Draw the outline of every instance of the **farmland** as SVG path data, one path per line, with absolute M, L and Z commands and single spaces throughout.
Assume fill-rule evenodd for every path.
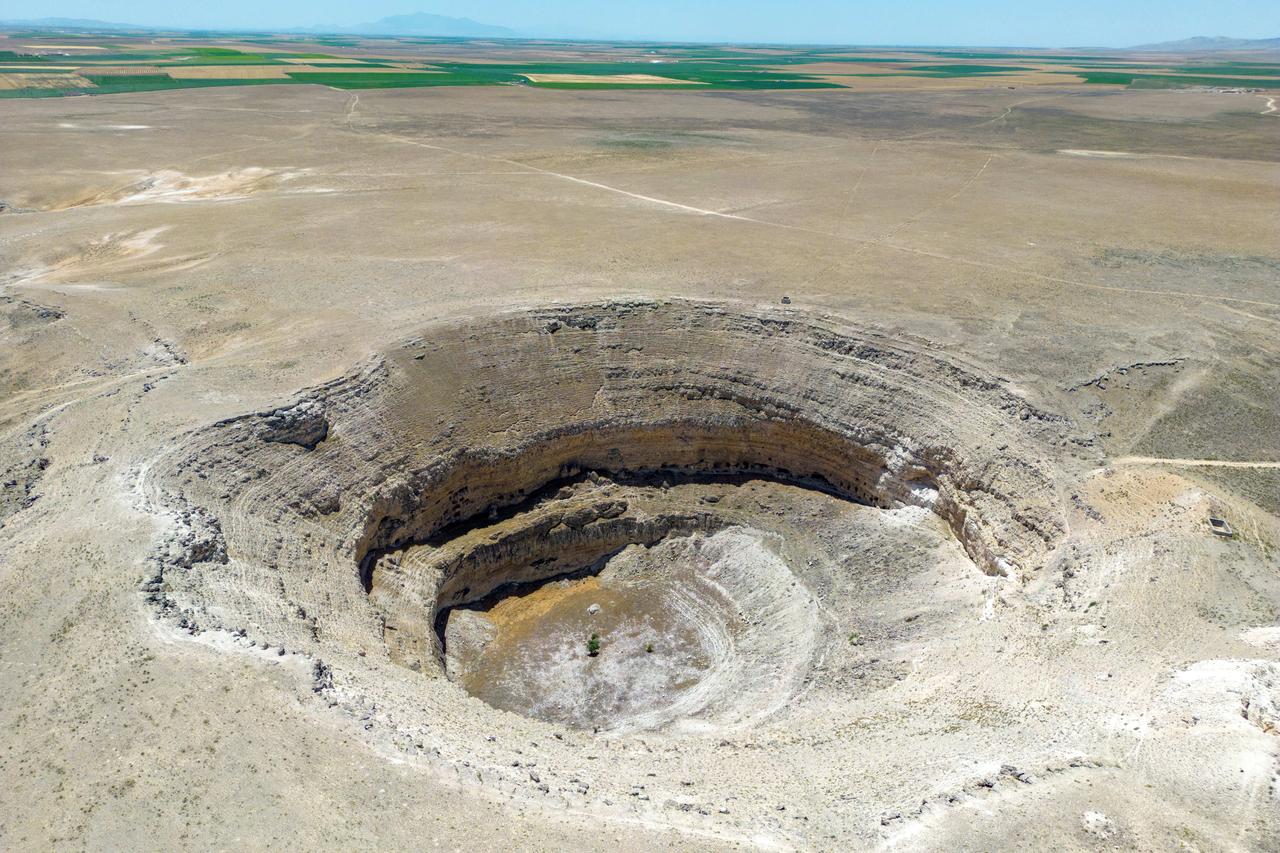
M 1042 86 L 1073 82 L 1099 86 L 1280 88 L 1280 68 L 1274 62 L 1170 59 L 1047 51 L 986 52 L 942 49 L 724 47 L 571 42 L 506 42 L 412 38 L 346 39 L 227 34 L 224 45 L 186 37 L 151 38 L 82 34 L 69 46 L 66 34 L 12 33 L 0 42 L 0 74 L 27 75 L 0 88 L 0 98 L 106 94 L 237 85 L 320 85 L 341 89 L 495 86 L 598 89 L 699 88 L 721 90 L 873 89 L 877 86 L 928 88 L 935 82 L 964 78 L 991 85 Z M 121 81 L 121 68 L 132 65 L 147 69 L 137 80 Z M 70 73 L 33 79 L 30 74 L 44 64 Z M 568 57 L 548 62 L 548 54 Z

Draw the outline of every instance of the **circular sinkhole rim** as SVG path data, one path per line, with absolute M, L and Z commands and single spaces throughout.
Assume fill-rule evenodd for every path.
M 1036 407 L 1003 380 L 925 341 L 811 312 L 733 302 L 660 298 L 517 307 L 426 325 L 421 335 L 387 347 L 338 378 L 300 393 L 284 405 L 199 427 L 143 474 L 149 506 L 179 523 L 158 547 L 142 589 L 161 617 L 238 632 L 248 625 L 265 641 L 318 655 L 357 681 L 383 677 L 382 661 L 394 656 L 384 626 L 399 617 L 376 600 L 366 558 L 422 540 L 495 505 L 508 506 L 565 471 L 597 470 L 615 473 L 645 469 L 642 460 L 570 453 L 547 464 L 549 470 L 460 506 L 454 518 L 440 506 L 473 472 L 522 468 L 539 442 L 578 433 L 715 429 L 742 434 L 803 423 L 864 460 L 865 486 L 887 507 L 930 504 L 981 571 L 1004 576 L 1036 570 L 1064 534 L 1065 523 L 1054 465 L 1067 438 L 1066 419 Z M 604 395 L 565 385 L 575 402 L 550 414 L 528 417 L 520 408 L 543 404 L 545 383 L 555 373 L 567 382 L 583 376 Z M 496 367 L 525 375 L 511 397 L 492 395 Z M 687 361 L 689 335 L 707 336 L 709 359 Z M 225 585 L 213 564 L 230 564 L 249 594 Z M 459 373 L 437 383 L 431 374 L 457 360 Z M 320 575 L 298 572 L 299 559 L 315 559 Z M 699 468 L 706 459 L 685 457 L 672 470 Z M 804 460 L 777 465 L 792 472 L 810 470 Z M 370 642 L 387 650 L 362 663 Z

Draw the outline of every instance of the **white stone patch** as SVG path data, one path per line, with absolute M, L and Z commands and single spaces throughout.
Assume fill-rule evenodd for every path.
M 1240 635 L 1240 639 L 1247 644 L 1277 652 L 1280 652 L 1280 625 L 1275 626 L 1262 626 L 1244 630 Z
M 1115 824 L 1105 813 L 1097 811 L 1087 811 L 1082 814 L 1081 823 L 1084 830 L 1091 835 L 1104 839 L 1110 838 L 1115 832 Z
M 923 506 L 908 505 L 881 512 L 881 519 L 887 526 L 897 528 L 916 526 L 926 522 L 931 515 L 930 510 Z

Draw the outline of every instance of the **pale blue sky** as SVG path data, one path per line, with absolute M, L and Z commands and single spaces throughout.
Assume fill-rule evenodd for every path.
M 461 17 L 546 36 L 718 41 L 813 42 L 827 43 L 1058 46 L 1121 46 L 1201 35 L 1280 38 L 1280 0 L 1052 0 L 1045 2 L 926 0 L 621 0 L 370 0 L 358 3 L 335 0 L 221 0 L 211 3 L 175 3 L 171 0 L 3 0 L 0 17 L 8 19 L 60 16 L 181 27 L 269 29 L 324 24 L 354 24 L 390 15 L 419 11 Z

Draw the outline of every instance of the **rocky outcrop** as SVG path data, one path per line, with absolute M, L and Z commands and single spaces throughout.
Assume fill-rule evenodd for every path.
M 312 450 L 328 436 L 329 424 L 320 406 L 308 399 L 292 406 L 274 410 L 264 415 L 261 436 L 264 441 L 293 444 Z
M 38 496 L 36 487 L 51 462 L 46 453 L 49 443 L 47 429 L 41 424 L 35 424 L 17 436 L 0 446 L 0 529 L 5 525 L 6 519 L 33 504 Z

